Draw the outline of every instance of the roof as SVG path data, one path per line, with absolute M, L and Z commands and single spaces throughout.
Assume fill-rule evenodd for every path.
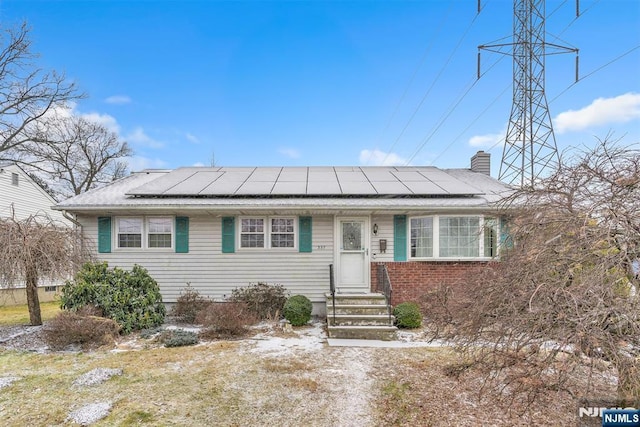
M 459 208 L 482 208 L 498 201 L 509 188 L 495 178 L 467 169 L 441 169 L 434 167 L 187 167 L 174 170 L 148 170 L 136 173 L 101 188 L 92 190 L 59 203 L 56 209 L 80 212 L 85 211 L 139 209 L 304 209 L 353 209 L 357 208 L 382 209 L 418 209 L 442 207 Z
M 157 179 L 136 188 L 129 190 L 128 194 L 136 196 L 271 196 L 346 196 L 369 195 L 476 195 L 484 192 L 435 167 L 271 167 L 235 168 L 205 168 L 189 167 L 174 170 Z

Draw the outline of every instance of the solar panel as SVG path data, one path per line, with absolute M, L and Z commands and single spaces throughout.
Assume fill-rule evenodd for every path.
M 483 194 L 479 190 L 453 175 L 434 167 L 275 167 L 181 168 L 170 172 L 146 184 L 132 190 L 127 194 L 136 195 L 177 195 L 188 196 L 245 195 L 265 196 L 272 195 L 342 195 L 346 196 L 369 195 L 462 195 Z

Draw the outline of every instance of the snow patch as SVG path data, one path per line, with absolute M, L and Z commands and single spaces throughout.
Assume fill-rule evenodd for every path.
M 21 379 L 20 377 L 10 376 L 8 377 L 0 377 L 0 389 L 10 386 L 12 383 Z
M 112 407 L 112 402 L 99 402 L 84 406 L 70 413 L 67 418 L 67 421 L 71 421 L 83 426 L 87 426 L 96 422 L 108 415 Z
M 96 385 L 102 383 L 106 381 L 112 377 L 118 375 L 122 375 L 123 371 L 124 370 L 120 369 L 96 368 L 84 374 L 76 379 L 73 384 L 76 386 L 89 386 Z
M 270 356 L 279 356 L 296 354 L 300 352 L 314 352 L 320 350 L 324 347 L 326 340 L 326 335 L 324 331 L 324 322 L 314 322 L 311 327 L 293 328 L 293 336 L 289 337 L 283 337 L 273 336 L 274 332 L 273 330 L 258 334 L 253 338 L 247 341 L 256 346 L 249 351 L 253 353 L 267 354 Z

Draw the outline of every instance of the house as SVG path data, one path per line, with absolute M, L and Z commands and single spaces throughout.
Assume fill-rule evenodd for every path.
M 22 220 L 33 215 L 47 215 L 52 219 L 66 224 L 71 225 L 61 212 L 51 209 L 58 202 L 33 180 L 21 167 L 14 163 L 0 163 L 0 218 L 10 218 L 14 215 L 16 220 Z
M 114 266 L 130 268 L 136 263 L 145 267 L 158 282 L 165 302 L 174 303 L 188 283 L 206 297 L 225 299 L 235 288 L 259 282 L 279 283 L 293 294 L 304 294 L 312 300 L 315 312 L 323 312 L 325 297 L 330 288 L 330 265 L 337 293 L 364 293 L 377 288 L 378 266 L 386 266 L 393 288 L 393 303 L 418 298 L 436 280 L 458 278 L 470 268 L 495 258 L 499 253 L 500 224 L 494 204 L 509 188 L 489 175 L 489 153 L 477 152 L 469 169 L 445 169 L 418 166 L 396 167 L 186 167 L 173 170 L 146 170 L 61 202 L 54 208 L 75 215 L 87 239 L 92 241 L 98 258 Z
M 31 216 L 46 216 L 57 223 L 72 226 L 71 222 L 63 216 L 63 212 L 51 209 L 58 202 L 33 180 L 21 167 L 14 163 L 0 163 L 0 219 L 13 218 L 17 220 L 23 220 Z M 0 305 L 9 304 L 21 304 L 26 303 L 23 283 L 0 283 L 0 299 Z M 56 283 L 43 279 L 40 284 L 39 295 L 41 301 L 52 301 L 57 289 Z

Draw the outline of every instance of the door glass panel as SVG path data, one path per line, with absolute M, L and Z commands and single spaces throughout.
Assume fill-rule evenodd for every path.
M 344 250 L 362 250 L 362 222 L 342 222 L 342 246 Z

